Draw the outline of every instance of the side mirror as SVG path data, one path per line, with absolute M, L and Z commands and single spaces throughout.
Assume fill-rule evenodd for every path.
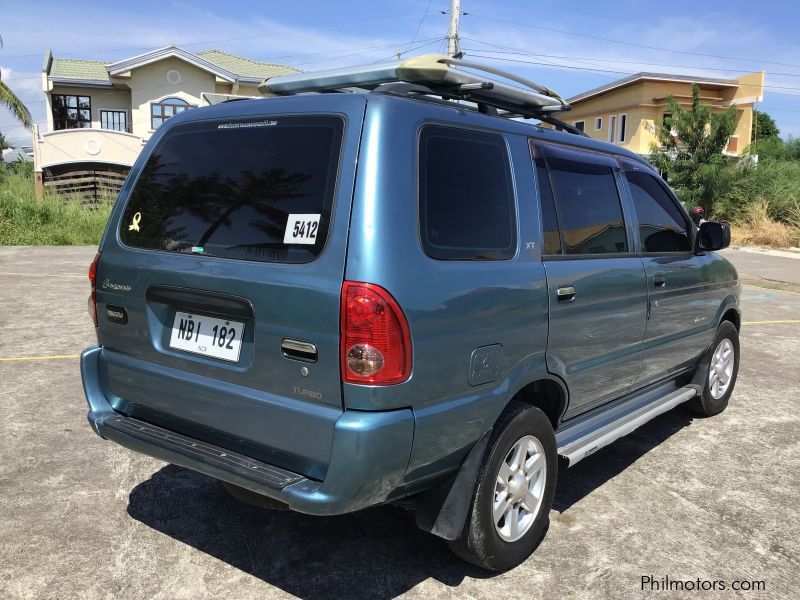
M 701 224 L 698 231 L 696 247 L 698 251 L 714 251 L 729 247 L 731 236 L 730 227 L 729 223 L 708 221 Z

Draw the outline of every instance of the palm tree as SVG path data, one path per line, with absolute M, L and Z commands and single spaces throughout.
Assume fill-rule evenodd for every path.
M 25 127 L 29 128 L 32 124 L 32 119 L 30 111 L 6 84 L 0 78 L 0 106 L 9 110 L 13 117 L 21 123 Z M 0 37 L 0 49 L 3 45 L 2 37 Z M 2 157 L 0 154 L 0 161 Z

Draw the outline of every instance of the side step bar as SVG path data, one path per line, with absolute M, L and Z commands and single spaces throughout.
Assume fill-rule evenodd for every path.
M 662 389 L 656 390 L 642 398 L 623 403 L 556 432 L 557 453 L 568 461 L 568 466 L 572 466 L 590 454 L 626 435 L 657 416 L 694 397 L 698 392 L 697 386 L 689 385 L 677 389 L 673 388 L 665 394 Z

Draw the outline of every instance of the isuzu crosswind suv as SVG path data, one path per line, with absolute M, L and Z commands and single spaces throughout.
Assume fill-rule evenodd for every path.
M 91 425 L 99 436 L 136 451 L 218 478 L 229 486 L 310 515 L 337 515 L 395 501 L 415 507 L 418 526 L 449 541 L 457 556 L 487 569 L 506 570 L 528 558 L 546 532 L 560 461 L 571 465 L 679 403 L 706 417 L 724 410 L 734 389 L 739 361 L 740 289 L 735 268 L 714 252 L 730 243 L 728 225 L 709 221 L 696 228 L 663 179 L 638 155 L 588 137 L 552 117 L 569 107 L 551 90 L 489 68 L 435 55 L 367 68 L 280 76 L 262 84 L 274 97 L 223 103 L 174 115 L 153 135 L 124 183 L 92 267 L 89 307 L 97 330 L 97 345 L 83 352 L 81 363 Z

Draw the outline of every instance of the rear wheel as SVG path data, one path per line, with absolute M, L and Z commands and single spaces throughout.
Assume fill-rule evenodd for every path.
M 558 469 L 555 438 L 550 421 L 540 409 L 520 402 L 513 402 L 497 423 L 478 475 L 476 490 L 468 520 L 461 536 L 450 544 L 452 549 L 460 558 L 485 569 L 501 571 L 515 567 L 525 560 L 541 542 L 549 525 L 549 512 L 553 499 Z
M 719 327 L 712 346 L 710 362 L 705 378 L 705 384 L 702 394 L 692 399 L 688 404 L 689 409 L 702 416 L 713 416 L 722 412 L 727 406 L 735 385 L 738 373 L 739 361 L 739 342 L 738 331 L 734 325 L 727 321 L 723 321 Z

